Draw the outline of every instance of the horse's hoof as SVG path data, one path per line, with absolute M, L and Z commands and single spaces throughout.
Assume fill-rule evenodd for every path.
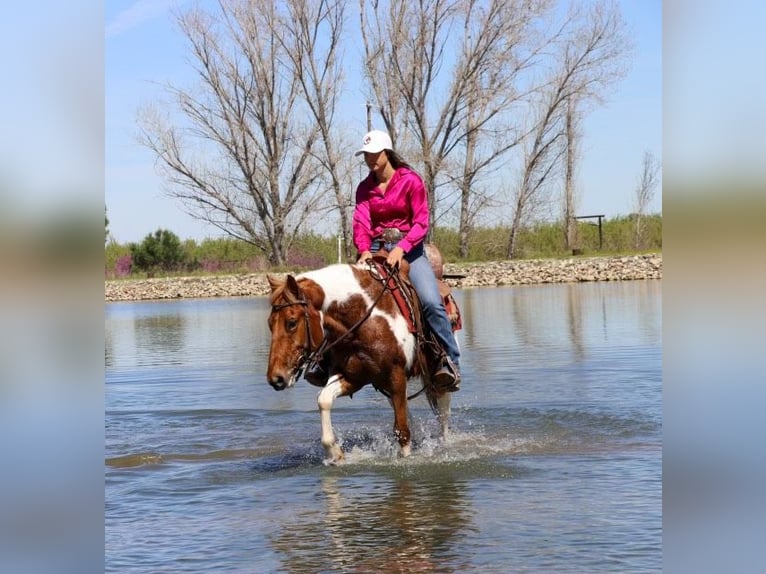
M 324 461 L 324 464 L 328 466 L 337 466 L 345 462 L 345 458 L 342 450 L 336 445 L 332 448 L 326 451 L 327 457 Z
M 412 452 L 412 450 L 411 445 L 407 444 L 409 445 L 403 446 L 401 448 L 401 456 L 405 458 L 410 456 Z

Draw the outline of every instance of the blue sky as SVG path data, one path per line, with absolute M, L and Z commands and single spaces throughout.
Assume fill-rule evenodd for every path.
M 105 172 L 106 182 L 105 197 L 112 236 L 120 243 L 139 240 L 160 227 L 171 230 L 184 240 L 219 236 L 220 232 L 186 215 L 181 206 L 163 194 L 163 180 L 156 174 L 153 154 L 137 143 L 136 115 L 139 108 L 163 96 L 162 83 L 187 85 L 189 67 L 183 41 L 176 27 L 173 12 L 189 7 L 193 2 L 178 0 L 138 0 L 134 1 L 106 1 L 105 6 Z M 609 96 L 606 105 L 591 113 L 584 125 L 584 136 L 578 181 L 580 214 L 604 214 L 608 217 L 628 214 L 632 209 L 633 195 L 645 149 L 662 158 L 662 6 L 660 0 L 622 0 L 623 14 L 634 37 L 635 53 L 629 74 Z M 347 128 L 363 135 L 366 122 L 363 95 L 349 88 L 346 98 L 353 110 L 353 99 L 358 96 L 358 117 L 349 117 Z M 653 212 L 661 211 L 662 192 L 659 188 L 649 209 Z

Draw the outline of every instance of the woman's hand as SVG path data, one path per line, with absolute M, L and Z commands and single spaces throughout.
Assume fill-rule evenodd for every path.
M 387 263 L 390 267 L 394 268 L 398 268 L 404 255 L 404 252 L 402 248 L 397 246 L 392 249 L 387 258 Z
M 372 260 L 372 253 L 369 251 L 363 251 L 359 256 L 357 263 L 364 263 L 368 261 Z

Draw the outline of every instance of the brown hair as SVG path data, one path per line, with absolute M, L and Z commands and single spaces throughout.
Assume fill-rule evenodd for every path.
M 395 151 L 386 149 L 386 153 L 389 161 L 394 168 L 397 169 L 401 167 L 405 167 L 413 171 L 415 171 L 409 164 L 398 155 Z

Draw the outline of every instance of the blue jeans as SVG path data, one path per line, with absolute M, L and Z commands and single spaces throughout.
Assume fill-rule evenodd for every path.
M 420 243 L 405 254 L 404 259 L 410 264 L 409 279 L 419 296 L 426 321 L 455 366 L 459 366 L 460 351 L 453 333 L 452 327 L 438 289 L 438 285 L 431 264 L 425 255 L 423 243 Z M 385 242 L 382 246 L 380 241 L 374 241 L 371 249 L 372 253 L 376 252 L 382 247 L 390 252 L 397 244 Z

